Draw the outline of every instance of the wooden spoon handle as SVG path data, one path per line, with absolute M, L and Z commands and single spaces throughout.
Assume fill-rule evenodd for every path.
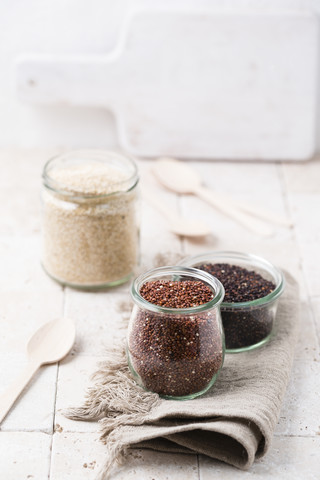
M 34 374 L 40 366 L 38 362 L 30 361 L 24 369 L 16 379 L 0 397 L 0 424 L 6 416 L 17 399 L 22 391 L 28 383 Z
M 240 202 L 228 196 L 216 192 L 212 192 L 218 201 L 224 202 L 224 203 L 241 210 L 245 211 L 245 212 L 263 220 L 289 228 L 293 226 L 293 222 L 289 219 L 282 215 L 268 210 L 254 204 L 250 204 L 242 201 Z
M 250 230 L 261 235 L 266 236 L 272 235 L 273 231 L 269 226 L 247 214 L 231 204 L 223 201 L 215 197 L 214 192 L 204 187 L 199 186 L 194 192 L 194 193 L 217 209 L 226 214 Z

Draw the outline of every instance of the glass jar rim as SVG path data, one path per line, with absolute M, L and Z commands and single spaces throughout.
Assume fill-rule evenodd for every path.
M 196 268 L 197 269 L 196 265 L 202 262 L 209 262 L 214 259 L 216 264 L 219 259 L 223 258 L 231 260 L 246 262 L 251 262 L 252 267 L 255 265 L 267 271 L 272 277 L 277 287 L 272 292 L 265 296 L 254 300 L 242 302 L 222 302 L 221 308 L 226 309 L 240 309 L 257 307 L 263 305 L 273 302 L 278 299 L 283 292 L 285 287 L 285 279 L 282 271 L 267 260 L 259 256 L 253 254 L 234 251 L 213 251 L 198 255 L 186 257 L 180 261 L 178 265 Z
M 65 197 L 85 199 L 102 199 L 121 193 L 125 193 L 129 192 L 135 188 L 139 181 L 138 168 L 134 159 L 132 156 L 126 155 L 120 153 L 107 150 L 93 149 L 79 149 L 56 155 L 48 160 L 44 165 L 42 174 L 43 184 L 46 188 Z M 84 156 L 87 160 L 89 159 L 98 161 L 105 160 L 112 157 L 121 161 L 125 160 L 132 169 L 132 173 L 124 180 L 114 183 L 114 191 L 106 194 L 87 194 L 79 192 L 73 192 L 69 190 L 67 185 L 53 179 L 49 173 L 54 163 L 60 160 L 66 160 L 78 157 L 79 161 Z M 129 187 L 125 189 L 120 188 L 124 185 L 129 185 Z
M 173 314 L 182 314 L 186 315 L 191 314 L 196 314 L 218 306 L 221 304 L 225 293 L 224 288 L 220 281 L 211 275 L 195 268 L 179 266 L 164 266 L 149 270 L 135 278 L 131 286 L 131 295 L 135 303 L 142 308 L 158 313 Z M 163 307 L 149 302 L 140 295 L 140 287 L 149 280 L 153 280 L 168 274 L 188 276 L 202 281 L 210 286 L 214 291 L 215 295 L 213 299 L 201 305 L 187 308 L 173 308 Z

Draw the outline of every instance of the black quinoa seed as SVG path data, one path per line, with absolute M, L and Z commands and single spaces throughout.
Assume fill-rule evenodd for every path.
M 185 396 L 200 392 L 205 389 L 222 366 L 223 358 L 223 346 L 221 333 L 215 309 L 191 315 L 182 315 L 178 312 L 171 314 L 150 312 L 140 309 L 133 323 L 129 336 L 129 350 L 132 367 L 139 376 L 145 388 L 164 396 Z M 160 281 L 148 282 L 140 289 L 140 294 L 151 303 L 172 308 L 187 308 L 206 303 L 214 297 L 212 290 L 202 282 L 188 280 L 181 282 L 172 282 Z
M 198 268 L 216 277 L 223 285 L 225 290 L 225 294 L 223 302 L 228 303 L 234 303 L 252 301 L 263 297 L 272 292 L 275 288 L 273 282 L 267 280 L 258 273 L 239 266 L 223 263 L 219 263 L 215 264 L 203 264 L 197 267 Z
M 222 320 L 225 333 L 226 349 L 239 349 L 254 345 L 265 339 L 272 332 L 274 314 L 271 305 L 243 308 L 239 309 L 230 307 L 221 307 Z M 267 280 L 258 273 L 235 265 L 223 263 L 209 264 L 200 264 L 197 268 L 205 271 L 218 278 L 225 288 L 225 292 L 224 303 L 231 303 L 248 302 L 264 297 L 274 291 L 276 287 L 273 282 Z

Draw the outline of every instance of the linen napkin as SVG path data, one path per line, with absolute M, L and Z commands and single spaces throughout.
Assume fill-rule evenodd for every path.
M 244 470 L 249 469 L 255 459 L 262 457 L 268 450 L 279 415 L 282 401 L 290 374 L 294 351 L 299 329 L 299 288 L 294 279 L 286 272 L 286 289 L 279 302 L 273 337 L 265 346 L 249 352 L 226 355 L 224 365 L 216 382 L 208 393 L 195 399 L 182 401 L 162 399 L 156 394 L 145 391 L 135 383 L 128 368 L 124 348 L 119 348 L 109 352 L 109 356 L 100 367 L 94 376 L 96 384 L 88 390 L 85 403 L 82 407 L 68 410 L 65 414 L 70 418 L 80 420 L 100 419 L 102 439 L 106 444 L 106 461 L 98 475 L 101 479 L 105 478 L 115 461 L 119 459 L 128 447 L 146 448 L 166 452 L 199 453 L 222 461 Z

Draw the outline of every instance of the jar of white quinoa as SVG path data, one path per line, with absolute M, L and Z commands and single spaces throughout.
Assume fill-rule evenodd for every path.
M 60 155 L 49 160 L 44 167 L 42 196 L 43 210 L 42 235 L 42 264 L 47 274 L 63 285 L 85 289 L 95 289 L 118 285 L 128 280 L 131 276 L 138 262 L 139 250 L 138 194 L 137 189 L 139 178 L 136 164 L 131 158 L 117 153 L 97 150 L 80 150 Z

